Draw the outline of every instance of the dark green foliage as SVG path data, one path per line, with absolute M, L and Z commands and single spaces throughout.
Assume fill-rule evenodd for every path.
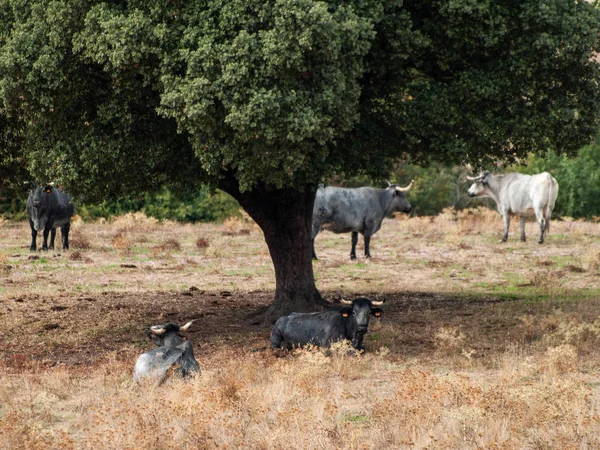
M 384 176 L 390 171 L 390 158 L 410 154 L 413 161 L 470 162 L 481 167 L 496 159 L 509 160 L 548 150 L 572 153 L 587 142 L 597 129 L 599 113 L 598 65 L 590 60 L 593 49 L 598 50 L 599 11 L 592 3 L 550 0 L 505 1 L 500 2 L 357 0 L 347 2 L 302 0 L 203 2 L 48 0 L 3 0 L 0 6 L 0 127 L 20 152 L 10 149 L 12 167 L 25 164 L 36 177 L 55 180 L 85 201 L 145 192 L 170 183 L 180 191 L 201 179 L 215 182 L 227 178 L 243 191 L 258 185 L 300 187 L 339 173 Z M 1 171 L 9 158 L 2 158 Z
M 130 212 L 141 211 L 147 215 L 160 220 L 165 219 L 182 222 L 208 222 L 221 221 L 228 217 L 239 215 L 240 208 L 238 203 L 233 198 L 221 191 L 212 194 L 208 187 L 204 187 L 195 195 L 187 195 L 183 199 L 167 189 L 162 189 L 158 192 L 152 194 L 148 193 L 138 198 L 130 197 L 108 200 L 96 205 L 83 205 L 78 208 L 78 212 L 82 217 L 84 221 L 93 220 L 100 218 L 109 218 Z

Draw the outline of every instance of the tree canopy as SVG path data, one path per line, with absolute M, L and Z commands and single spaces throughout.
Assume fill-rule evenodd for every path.
M 537 151 L 573 152 L 588 142 L 597 130 L 599 113 L 598 64 L 589 57 L 598 49 L 599 13 L 591 3 L 562 0 L 522 1 L 341 1 L 285 0 L 182 1 L 2 0 L 0 7 L 0 114 L 4 136 L 19 127 L 21 149 L 34 176 L 56 179 L 92 200 L 169 183 L 185 185 L 201 179 L 216 181 L 225 174 L 235 177 L 244 191 L 260 182 L 278 187 L 314 183 L 333 173 L 367 172 L 383 176 L 390 159 L 406 153 L 418 161 L 436 160 L 483 165 L 494 159 L 513 159 Z

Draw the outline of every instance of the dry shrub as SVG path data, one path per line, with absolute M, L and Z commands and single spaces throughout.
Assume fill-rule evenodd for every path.
M 120 230 L 113 237 L 111 242 L 113 246 L 118 250 L 120 254 L 125 255 L 130 254 L 132 250 L 133 244 L 129 238 L 124 231 Z
M 196 240 L 196 247 L 200 250 L 204 250 L 209 247 L 209 243 L 208 239 L 200 237 Z
M 71 252 L 69 256 L 69 260 L 74 261 L 80 261 L 86 263 L 92 263 L 93 261 L 92 259 L 88 257 L 83 255 L 82 253 L 78 251 L 73 251 L 75 252 Z
M 548 294 L 555 292 L 563 287 L 563 277 L 560 272 L 556 271 L 546 270 L 540 270 L 534 272 L 532 276 L 529 277 L 529 285 L 534 288 L 538 292 Z
M 84 224 L 84 222 L 82 218 L 77 214 L 75 214 L 71 219 L 70 226 L 71 230 L 75 230 L 76 231 L 80 229 Z
M 598 318 L 592 323 L 586 322 L 582 322 L 573 317 L 567 318 L 561 315 L 562 320 L 559 321 L 554 331 L 547 336 L 547 342 L 555 344 L 564 343 L 573 346 L 579 354 L 591 354 L 600 351 L 600 318 Z
M 258 228 L 258 226 L 247 214 L 243 213 L 241 217 L 237 217 L 233 216 L 226 219 L 223 224 L 224 231 L 223 234 L 231 236 L 240 235 L 247 235 Z
M 10 272 L 12 268 L 12 266 L 8 264 L 8 257 L 5 253 L 0 253 L 0 268 L 2 272 L 4 275 L 8 275 Z
M 520 317 L 519 333 L 523 336 L 526 342 L 531 342 L 538 341 L 547 346 L 552 347 L 558 347 L 562 345 L 570 345 L 581 355 L 588 355 L 600 352 L 600 317 L 593 322 L 588 322 L 582 321 L 574 317 L 567 316 L 564 312 L 557 310 L 551 314 L 543 316 L 529 315 Z
M 464 346 L 466 338 L 463 332 L 459 329 L 455 327 L 440 327 L 435 335 L 435 339 L 436 345 L 439 349 L 444 351 L 455 350 L 462 348 Z
M 578 358 L 577 349 L 572 345 L 568 344 L 564 344 L 556 347 L 549 347 L 545 356 L 540 363 L 540 368 L 546 373 L 554 375 L 560 375 L 575 371 L 577 363 L 577 356 Z
M 69 237 L 69 246 L 76 249 L 87 250 L 93 248 L 90 242 L 86 236 L 78 231 L 74 233 Z
M 134 213 L 128 213 L 124 215 L 115 217 L 112 222 L 115 227 L 122 231 L 151 231 L 159 225 L 159 221 L 155 218 L 146 216 L 144 212 L 136 212 Z
M 590 271 L 600 271 L 600 248 L 596 247 L 591 247 L 581 256 L 581 261 L 584 268 Z
M 81 252 L 77 251 L 73 251 L 75 252 L 71 252 L 69 256 L 69 259 L 73 261 L 79 261 L 83 259 Z
M 167 240 L 161 244 L 153 247 L 152 249 L 152 253 L 154 257 L 165 257 L 170 255 L 173 251 L 181 251 L 181 244 L 175 239 L 172 238 Z

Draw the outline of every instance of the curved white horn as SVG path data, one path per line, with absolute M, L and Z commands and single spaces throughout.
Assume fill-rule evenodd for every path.
M 154 334 L 157 335 L 161 335 L 165 333 L 166 331 L 166 329 L 161 326 L 157 325 L 153 326 L 151 326 L 149 330 Z
M 354 303 L 351 301 L 349 301 L 345 299 L 340 296 L 340 303 L 348 305 L 352 305 Z
M 403 188 L 397 187 L 396 186 L 396 190 L 400 192 L 405 192 L 411 189 L 414 183 L 414 180 L 411 180 L 410 184 L 406 187 Z
M 196 321 L 198 319 L 193 319 L 184 325 L 179 328 L 180 331 L 185 331 L 190 327 L 192 323 Z
M 392 186 L 392 185 L 389 180 L 385 180 L 388 185 L 388 188 Z
M 385 300 L 377 301 L 372 300 L 371 303 L 374 306 L 382 306 L 385 302 Z
M 474 181 L 478 179 L 479 178 L 480 178 L 479 176 L 475 177 L 466 176 L 466 179 L 470 181 Z

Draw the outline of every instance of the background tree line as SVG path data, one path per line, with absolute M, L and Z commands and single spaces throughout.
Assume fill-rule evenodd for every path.
M 141 211 L 160 220 L 166 219 L 182 222 L 214 222 L 240 214 L 240 207 L 237 201 L 223 191 L 213 191 L 203 184 L 195 194 L 179 195 L 165 187 L 156 192 L 148 192 L 139 196 L 125 196 L 93 204 L 78 204 L 77 213 L 86 221 L 109 218 L 130 212 Z M 514 171 L 531 174 L 548 171 L 559 181 L 560 189 L 554 213 L 555 217 L 567 217 L 590 219 L 600 216 L 600 134 L 593 143 L 580 149 L 576 157 L 572 158 L 551 151 L 543 156 L 531 155 L 523 165 L 514 165 L 496 171 Z M 459 209 L 483 204 L 481 199 L 469 199 L 466 195 L 468 184 L 463 178 L 464 167 L 439 164 L 423 167 L 408 163 L 398 164 L 393 173 L 394 179 L 418 179 L 417 183 L 409 195 L 416 216 L 436 215 L 449 206 Z M 0 193 L 0 216 L 6 219 L 25 220 L 25 196 L 6 191 Z M 363 175 L 345 180 L 337 178 L 330 180 L 332 184 L 350 186 L 370 185 L 375 186 L 382 185 L 381 181 Z

